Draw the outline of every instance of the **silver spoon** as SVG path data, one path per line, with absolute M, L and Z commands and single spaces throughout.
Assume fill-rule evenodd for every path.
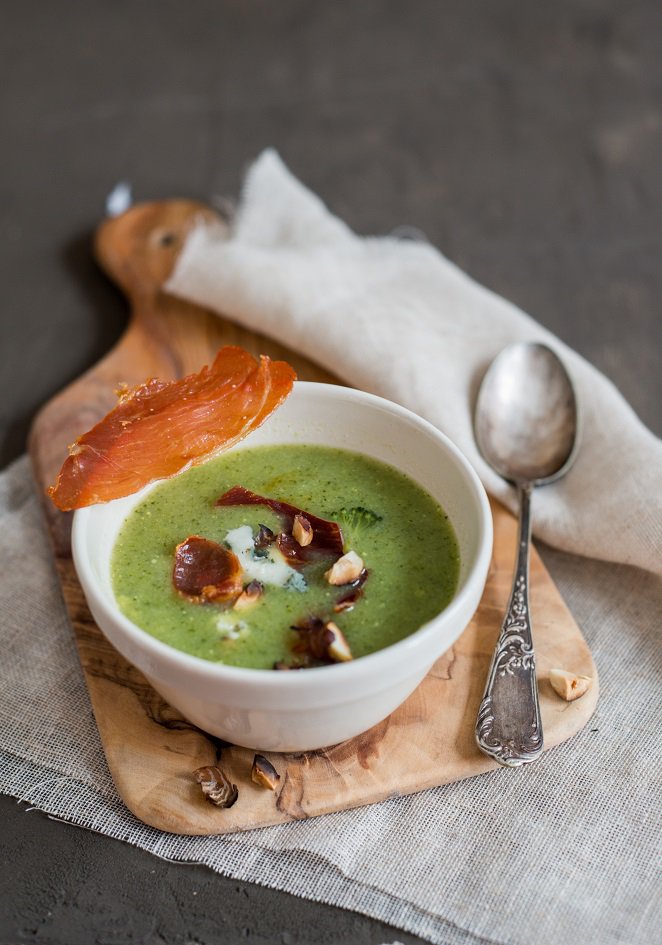
M 533 487 L 550 483 L 563 475 L 574 461 L 578 440 L 578 419 L 575 393 L 565 368 L 553 351 L 539 343 L 520 343 L 505 348 L 492 363 L 481 384 L 475 414 L 475 435 L 481 454 L 497 473 L 517 486 L 520 501 L 519 542 L 512 592 L 490 667 L 476 725 L 476 737 L 479 748 L 502 765 L 512 767 L 536 760 L 544 749 L 528 601 L 529 551 L 531 529 L 530 504 Z

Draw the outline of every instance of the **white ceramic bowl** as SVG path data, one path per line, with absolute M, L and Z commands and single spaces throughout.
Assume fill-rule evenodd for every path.
M 492 522 L 488 501 L 478 477 L 458 449 L 437 429 L 408 410 L 380 398 L 355 390 L 331 385 L 297 382 L 291 395 L 266 423 L 234 449 L 284 443 L 312 443 L 359 451 L 398 468 L 426 488 L 450 516 L 459 544 L 461 566 L 457 591 L 451 603 L 432 620 L 400 642 L 351 662 L 288 673 L 230 667 L 187 655 L 148 635 L 120 612 L 111 587 L 110 562 L 114 541 L 126 516 L 153 486 L 126 498 L 76 511 L 73 526 L 73 556 L 77 572 L 95 621 L 116 649 L 142 672 L 164 699 L 200 728 L 241 746 L 274 751 L 301 751 L 329 746 L 361 733 L 385 718 L 408 697 L 438 658 L 454 643 L 473 615 L 484 588 L 492 547 Z

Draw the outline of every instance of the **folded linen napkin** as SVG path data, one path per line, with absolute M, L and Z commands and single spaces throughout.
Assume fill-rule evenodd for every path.
M 581 450 L 574 466 L 564 479 L 535 493 L 534 533 L 550 544 L 572 552 L 662 572 L 662 442 L 645 428 L 611 382 L 571 349 L 512 304 L 473 281 L 432 246 L 391 237 L 361 238 L 331 214 L 319 199 L 294 178 L 273 150 L 266 150 L 250 168 L 229 240 L 218 228 L 202 225 L 191 233 L 167 287 L 170 292 L 217 311 L 252 329 L 273 337 L 299 351 L 353 385 L 401 403 L 429 420 L 454 440 L 472 462 L 489 492 L 514 509 L 515 491 L 490 469 L 477 451 L 472 432 L 472 410 L 478 386 L 486 367 L 505 345 L 517 341 L 543 341 L 555 350 L 567 366 L 577 388 L 583 429 Z

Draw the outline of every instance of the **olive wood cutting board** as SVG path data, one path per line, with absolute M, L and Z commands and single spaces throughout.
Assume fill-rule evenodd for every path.
M 43 498 L 56 563 L 99 731 L 112 776 L 125 805 L 141 820 L 161 830 L 185 834 L 215 834 L 255 828 L 354 807 L 480 774 L 496 767 L 475 745 L 473 729 L 490 659 L 509 595 L 516 543 L 516 521 L 503 507 L 493 504 L 495 532 L 493 560 L 482 601 L 472 621 L 453 647 L 438 660 L 421 685 L 395 713 L 363 735 L 322 751 L 268 756 L 282 776 L 275 793 L 251 783 L 252 750 L 219 746 L 219 742 L 188 723 L 155 692 L 140 673 L 113 649 L 94 623 L 75 574 L 70 553 L 70 514 L 61 513 Z M 119 384 L 135 385 L 151 375 L 172 380 L 210 363 L 221 344 L 240 344 L 251 351 L 289 360 L 302 379 L 332 382 L 338 380 L 277 343 L 244 330 L 214 314 L 165 294 L 162 289 L 194 219 L 214 216 L 208 207 L 185 200 L 139 205 L 100 226 L 96 236 L 96 255 L 101 265 L 128 295 L 133 310 L 128 329 L 113 350 L 99 363 L 49 402 L 35 420 L 29 442 L 35 477 L 41 490 L 53 482 L 70 444 L 114 405 Z M 546 749 L 553 747 L 581 729 L 593 713 L 598 697 L 597 673 L 588 647 L 535 549 L 531 560 L 531 599 Z M 192 770 L 215 762 L 221 749 L 223 768 L 239 789 L 239 799 L 231 809 L 218 809 L 204 800 Z M 555 695 L 548 681 L 548 670 L 556 666 L 594 677 L 594 685 L 583 698 L 567 704 Z

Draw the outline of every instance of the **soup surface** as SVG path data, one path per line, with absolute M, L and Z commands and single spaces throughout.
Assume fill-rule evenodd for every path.
M 121 610 L 137 625 L 167 644 L 201 658 L 236 666 L 270 669 L 278 662 L 291 663 L 300 636 L 291 628 L 312 616 L 333 620 L 344 634 L 355 659 L 405 638 L 439 612 L 451 600 L 457 584 L 459 564 L 457 541 L 447 515 L 428 493 L 396 469 L 359 453 L 311 445 L 280 445 L 234 450 L 159 485 L 133 510 L 122 527 L 112 557 L 113 588 Z M 324 576 L 333 562 L 323 556 L 293 569 L 274 548 L 267 557 L 253 557 L 253 540 L 262 524 L 276 533 L 282 530 L 283 518 L 263 505 L 216 507 L 217 498 L 238 484 L 260 495 L 287 502 L 319 517 L 337 522 L 342 530 L 345 552 L 352 550 L 362 557 L 368 576 L 352 609 L 333 611 L 344 588 L 330 585 Z M 244 584 L 255 578 L 264 586 L 260 597 L 251 607 L 240 611 L 230 603 L 196 603 L 182 597 L 172 584 L 176 546 L 194 534 L 231 548 L 254 574 L 245 574 Z

